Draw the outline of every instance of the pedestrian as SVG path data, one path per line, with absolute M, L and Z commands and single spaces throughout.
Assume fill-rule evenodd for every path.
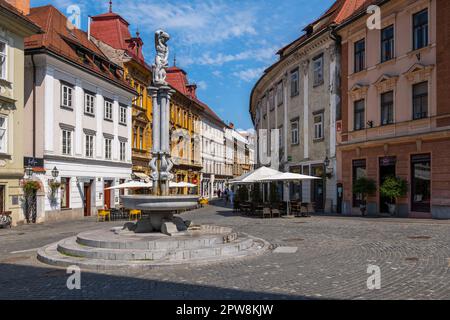
M 234 203 L 234 194 L 233 190 L 230 190 L 229 192 L 230 202 L 233 206 Z
M 221 191 L 222 190 L 218 189 L 217 194 L 217 195 L 220 200 L 221 196 Z
M 227 205 L 229 198 L 229 190 L 230 189 L 226 188 L 224 194 L 225 198 L 225 202 Z

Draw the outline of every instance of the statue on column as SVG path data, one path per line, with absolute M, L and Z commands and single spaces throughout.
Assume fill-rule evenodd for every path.
M 162 30 L 157 30 L 155 33 L 155 44 L 156 52 L 155 63 L 153 66 L 153 85 L 167 85 L 166 78 L 166 72 L 165 68 L 169 67 L 169 50 L 167 42 L 170 40 L 170 35 Z

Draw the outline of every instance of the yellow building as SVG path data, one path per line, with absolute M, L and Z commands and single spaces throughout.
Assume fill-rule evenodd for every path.
M 23 220 L 23 216 L 20 200 L 23 194 L 20 182 L 24 175 L 24 157 L 23 142 L 25 138 L 23 133 L 24 129 L 24 38 L 41 32 L 40 28 L 24 16 L 29 13 L 29 1 L 8 1 L 0 0 L 0 213 L 11 212 L 14 225 Z
M 171 67 L 167 69 L 167 81 L 176 91 L 172 97 L 170 109 L 171 113 L 170 123 L 171 127 L 171 154 L 174 165 L 173 171 L 177 182 L 187 182 L 200 186 L 200 176 L 202 167 L 201 150 L 201 136 L 200 119 L 202 111 L 205 109 L 203 103 L 198 100 L 196 96 L 196 85 L 192 84 L 188 84 L 186 74 L 182 69 L 175 67 Z M 199 187 L 196 188 L 179 190 L 178 192 L 182 194 L 192 193 L 199 194 Z
M 152 108 L 151 96 L 148 94 L 147 89 L 151 82 L 152 77 L 151 68 L 145 61 L 142 50 L 144 44 L 137 31 L 136 36 L 132 37 L 129 31 L 129 23 L 119 15 L 113 12 L 111 7 L 109 12 L 91 18 L 90 30 L 94 41 L 110 60 L 123 67 L 125 79 L 132 85 L 139 94 L 133 101 L 132 112 L 133 127 L 132 138 L 132 150 L 133 172 L 138 178 L 147 179 L 150 173 L 149 162 L 151 158 L 151 130 Z

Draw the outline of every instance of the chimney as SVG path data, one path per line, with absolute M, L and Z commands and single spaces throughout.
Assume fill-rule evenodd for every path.
M 23 13 L 25 15 L 29 15 L 30 11 L 30 0 L 6 0 L 7 2 L 13 6 L 19 11 Z

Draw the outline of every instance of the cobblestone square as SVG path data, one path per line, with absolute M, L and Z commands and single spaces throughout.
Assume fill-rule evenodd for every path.
M 271 243 L 272 249 L 288 247 L 278 253 L 270 252 L 258 257 L 211 265 L 157 269 L 145 272 L 132 270 L 102 273 L 81 270 L 81 290 L 67 290 L 66 283 L 68 276 L 65 269 L 53 268 L 36 261 L 36 249 L 82 231 L 118 226 L 123 222 L 99 223 L 92 219 L 35 225 L 26 225 L 11 229 L 0 229 L 0 299 L 227 299 L 450 299 L 450 276 L 449 271 L 450 247 L 450 225 L 448 221 L 383 218 L 374 218 L 315 216 L 308 218 L 295 218 L 257 219 L 242 216 L 223 206 L 219 203 L 184 214 L 182 218 L 191 219 L 197 223 L 225 226 L 262 238 Z M 381 290 L 370 290 L 366 287 L 370 275 L 366 272 L 369 265 L 381 267 Z

